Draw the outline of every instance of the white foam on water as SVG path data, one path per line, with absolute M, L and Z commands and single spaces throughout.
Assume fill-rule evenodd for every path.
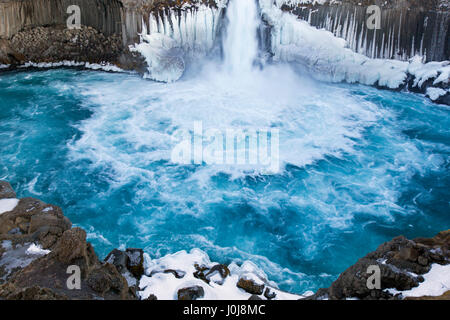
M 153 83 L 129 76 L 118 82 L 80 83 L 79 88 L 86 105 L 90 105 L 93 115 L 78 126 L 82 134 L 80 139 L 69 143 L 69 157 L 74 161 L 88 159 L 92 170 L 99 168 L 110 176 L 111 190 L 116 189 L 132 181 L 141 181 L 149 184 L 151 189 L 136 191 L 136 204 L 155 193 L 170 207 L 183 214 L 206 215 L 205 205 L 221 201 L 225 195 L 234 198 L 247 197 L 253 206 L 262 212 L 278 207 L 281 199 L 288 201 L 294 208 L 315 207 L 321 216 L 320 222 L 339 228 L 345 228 L 352 224 L 353 212 L 364 212 L 378 216 L 391 217 L 391 210 L 406 213 L 405 209 L 397 206 L 396 201 L 400 194 L 399 183 L 405 183 L 416 172 L 424 173 L 432 164 L 427 160 L 429 156 L 395 130 L 395 114 L 363 99 L 351 96 L 350 89 L 323 85 L 298 76 L 286 66 L 272 66 L 261 70 L 255 70 L 237 79 L 225 74 L 218 76 L 222 66 L 209 65 L 202 73 L 171 84 Z M 195 121 L 201 121 L 205 130 L 213 128 L 223 131 L 229 128 L 236 130 L 275 128 L 280 130 L 279 157 L 281 168 L 280 174 L 285 174 L 285 166 L 289 164 L 305 168 L 329 157 L 344 159 L 351 155 L 367 169 L 360 167 L 354 175 L 336 172 L 333 177 L 311 173 L 303 182 L 312 192 L 288 195 L 271 191 L 256 194 L 242 190 L 219 190 L 212 185 L 211 178 L 220 173 L 227 173 L 235 180 L 251 175 L 257 177 L 262 173 L 256 168 L 208 164 L 196 166 L 171 163 L 171 152 L 177 143 L 176 130 L 192 131 Z M 377 161 L 360 148 L 371 144 L 364 135 L 366 129 L 376 126 L 385 120 L 392 124 L 380 128 L 381 145 L 375 145 L 385 157 L 384 161 Z M 378 194 L 377 201 L 365 203 L 352 200 L 357 192 L 363 200 L 365 194 Z M 348 187 L 336 191 L 333 184 L 336 180 Z M 315 246 L 312 242 L 310 250 L 314 251 Z

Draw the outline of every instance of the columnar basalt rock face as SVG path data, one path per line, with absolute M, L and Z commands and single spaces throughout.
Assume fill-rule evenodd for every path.
M 122 28 L 121 23 L 121 11 L 122 5 L 119 0 L 15 0 L 0 0 L 0 15 L 2 18 L 0 21 L 0 37 L 5 38 L 11 38 L 12 36 L 25 28 L 30 28 L 39 26 L 66 25 L 66 20 L 71 15 L 67 13 L 67 8 L 72 5 L 76 5 L 80 7 L 81 13 L 81 24 L 85 26 L 91 26 L 107 36 L 114 34 L 121 33 Z
M 448 0 L 394 0 L 390 1 L 378 0 L 328 0 L 319 5 L 317 2 L 305 0 L 293 1 L 286 0 L 281 9 L 297 15 L 302 19 L 307 21 L 312 25 L 319 28 L 324 28 L 347 40 L 351 49 L 373 58 L 397 59 L 406 60 L 417 54 L 426 57 L 426 61 L 441 61 L 450 59 L 450 7 Z M 380 7 L 380 29 L 367 29 L 367 20 L 372 14 L 367 12 L 369 6 L 374 5 Z
M 322 1 L 300 0 L 285 0 L 276 2 L 283 10 L 288 11 L 311 23 L 311 25 L 329 30 L 337 36 L 345 38 L 352 49 L 374 58 L 400 59 L 405 60 L 417 54 L 426 56 L 427 61 L 440 61 L 450 59 L 450 0 L 442 0 L 411 1 L 403 0 L 384 1 L 380 0 L 332 0 Z M 78 5 L 81 10 L 81 25 L 91 27 L 108 37 L 113 35 L 122 36 L 122 45 L 126 46 L 138 42 L 143 26 L 142 21 L 149 27 L 149 17 L 151 12 L 162 24 L 169 11 L 179 14 L 184 10 L 193 10 L 201 5 L 216 7 L 218 2 L 213 0 L 0 0 L 0 38 L 9 39 L 21 31 L 41 26 L 65 25 L 68 17 L 67 8 L 71 5 Z M 378 5 L 381 10 L 381 28 L 377 30 L 368 29 L 366 24 L 368 16 L 367 9 L 371 5 Z M 219 3 L 226 4 L 226 0 Z

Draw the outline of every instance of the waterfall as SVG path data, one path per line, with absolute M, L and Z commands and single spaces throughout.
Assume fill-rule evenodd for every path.
M 258 18 L 258 9 L 256 4 L 256 0 L 231 0 L 227 10 L 227 16 L 228 24 L 227 33 L 223 42 L 224 56 L 224 65 L 226 70 L 233 74 L 244 74 L 250 72 L 258 53 L 258 47 L 257 32 L 260 22 Z

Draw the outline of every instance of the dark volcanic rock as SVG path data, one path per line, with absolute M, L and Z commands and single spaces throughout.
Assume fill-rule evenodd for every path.
M 274 299 L 276 297 L 276 293 L 272 291 L 268 288 L 266 288 L 264 292 L 264 296 L 269 300 Z
M 129 258 L 127 254 L 121 250 L 115 249 L 114 250 L 110 252 L 104 260 L 106 262 L 114 265 L 118 271 L 118 272 L 122 273 L 126 271 Z
M 194 287 L 183 288 L 178 290 L 178 300 L 195 300 L 204 296 L 204 291 L 203 287 L 199 286 L 192 286 Z
M 18 62 L 23 63 L 28 61 L 37 62 L 56 62 L 65 60 L 83 62 L 100 63 L 105 61 L 112 62 L 117 60 L 122 51 L 121 37 L 117 35 L 106 36 L 92 27 L 83 27 L 80 29 L 67 29 L 65 25 L 60 26 L 42 27 L 36 27 L 24 30 L 15 34 L 8 43 L 11 50 L 20 54 L 24 60 Z
M 450 263 L 450 229 L 440 233 L 433 238 L 428 239 L 424 238 L 409 240 L 402 236 L 396 238 L 379 246 L 376 251 L 370 253 L 360 259 L 352 266 L 343 272 L 335 282 L 327 289 L 321 289 L 314 295 L 306 299 L 319 299 L 328 298 L 333 300 L 337 300 L 349 298 L 370 299 L 397 299 L 402 297 L 395 297 L 391 294 L 383 290 L 393 288 L 400 291 L 404 290 L 408 290 L 419 285 L 424 280 L 421 275 L 427 273 L 430 269 L 432 263 L 445 264 Z M 379 266 L 381 274 L 381 289 L 369 289 L 366 282 L 372 273 L 368 272 L 369 266 Z
M 108 292 L 111 291 L 120 295 L 123 297 L 126 295 L 127 285 L 126 280 L 124 279 L 113 265 L 106 263 L 97 268 L 90 273 L 87 279 L 87 284 L 95 291 L 103 295 Z
M 167 269 L 163 271 L 165 272 L 163 273 L 169 273 L 173 274 L 175 278 L 180 279 L 184 277 L 185 276 L 185 272 L 180 270 Z
M 147 299 L 144 300 L 159 300 L 156 298 L 158 297 L 153 294 L 150 294 Z
M 48 288 L 42 288 L 38 286 L 29 287 L 19 290 L 8 295 L 7 298 L 9 300 L 68 300 L 69 298 L 62 294 L 58 294 Z
M 126 253 L 129 259 L 127 261 L 127 269 L 130 271 L 132 275 L 138 279 L 144 274 L 144 262 L 143 251 L 142 249 L 132 248 L 127 248 L 125 253 Z
M 448 39 L 449 35 L 450 13 L 448 0 L 393 0 L 389 1 L 379 0 L 342 0 L 340 1 L 323 1 L 323 5 L 317 3 L 293 5 L 286 5 L 281 9 L 291 12 L 319 29 L 324 28 L 338 36 L 346 39 L 353 50 L 359 49 L 364 54 L 376 58 L 399 59 L 406 60 L 417 54 L 425 55 L 428 61 L 441 61 L 450 59 L 450 43 Z M 377 5 L 380 9 L 380 29 L 375 31 L 366 27 L 366 22 L 368 18 L 367 10 L 370 5 Z
M 252 294 L 259 295 L 263 294 L 264 286 L 264 284 L 258 285 L 260 284 L 255 283 L 255 281 L 248 279 L 240 278 L 237 284 L 237 287 L 242 289 L 247 292 Z
M 20 200 L 18 204 L 14 210 L 0 215 L 0 299 L 52 300 L 73 299 L 137 299 L 134 293 L 128 287 L 126 279 L 119 273 L 113 264 L 101 263 L 98 259 L 91 244 L 86 241 L 86 232 L 80 228 L 71 228 L 71 223 L 63 214 L 60 208 L 32 198 L 25 198 Z M 72 267 L 79 268 L 80 289 L 71 289 L 68 285 L 69 278 L 72 274 Z M 51 250 L 31 254 L 26 252 L 33 245 Z M 12 194 L 8 184 L 1 182 L 2 190 L 7 190 L 7 194 Z M 136 248 L 132 251 L 140 253 Z
M 59 240 L 55 249 L 55 252 L 59 261 L 63 263 L 69 264 L 76 259 L 81 259 L 86 258 L 89 266 L 89 260 L 90 260 L 87 256 L 88 247 L 86 241 L 86 233 L 83 229 L 79 228 L 73 228 L 73 229 L 65 231 Z
M 16 198 L 16 195 L 14 191 L 9 183 L 5 181 L 0 181 L 0 199 Z
M 226 277 L 230 275 L 230 271 L 226 265 L 221 264 L 217 264 L 210 268 L 203 266 L 195 265 L 196 270 L 193 275 L 197 278 L 202 280 L 209 284 L 211 280 L 211 278 L 215 276 L 216 274 L 220 274 L 221 280 L 217 281 L 217 279 L 215 282 L 222 285 Z

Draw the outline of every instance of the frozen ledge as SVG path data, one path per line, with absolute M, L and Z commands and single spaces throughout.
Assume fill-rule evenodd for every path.
M 110 72 L 124 72 L 126 71 L 112 64 L 107 62 L 99 64 L 95 63 L 83 62 L 70 61 L 64 60 L 65 61 L 53 62 L 38 62 L 40 63 L 30 61 L 24 64 L 18 66 L 17 68 L 47 68 L 70 67 L 82 67 L 87 69 L 96 70 L 100 70 Z
M 316 78 L 323 81 L 357 83 L 395 90 L 406 89 L 415 92 L 425 94 L 435 102 L 450 105 L 450 94 L 449 90 L 450 76 L 450 61 L 422 63 L 422 57 L 417 56 L 407 61 L 383 59 L 372 59 L 351 50 L 344 39 L 336 37 L 330 32 L 323 29 L 317 29 L 289 12 L 284 12 L 269 0 L 260 0 L 263 19 L 271 27 L 270 40 L 271 45 L 270 49 L 275 62 L 286 62 L 296 64 Z

